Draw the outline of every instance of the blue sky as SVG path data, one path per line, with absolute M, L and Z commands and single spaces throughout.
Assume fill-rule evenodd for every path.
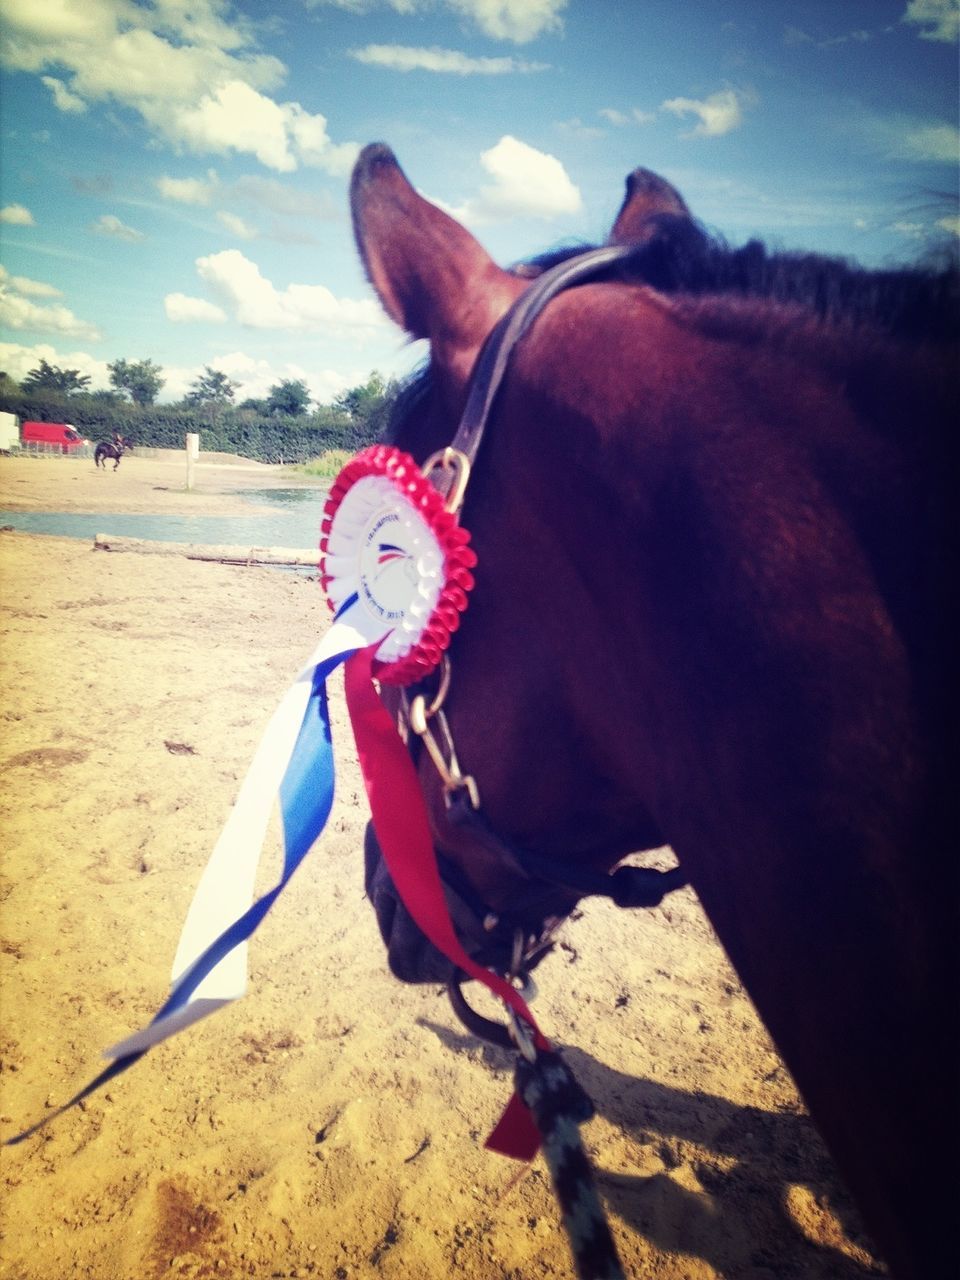
M 737 244 L 756 234 L 778 247 L 816 249 L 879 265 L 910 260 L 958 232 L 958 0 L 304 0 L 0 0 L 0 234 L 0 367 L 21 378 L 40 358 L 90 374 L 94 388 L 108 386 L 107 361 L 150 358 L 165 369 L 161 400 L 177 400 L 207 364 L 240 383 L 239 398 L 261 394 L 282 378 L 303 378 L 321 403 L 377 370 L 402 374 L 421 354 L 384 320 L 358 265 L 347 208 L 348 173 L 360 145 L 388 141 L 417 189 L 459 216 L 502 264 L 571 240 L 601 241 L 617 211 L 626 174 L 640 163 L 673 180 L 698 218 Z

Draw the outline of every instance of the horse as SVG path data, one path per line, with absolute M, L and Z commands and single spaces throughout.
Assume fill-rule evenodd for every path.
M 116 470 L 125 451 L 132 449 L 132 442 L 128 439 L 118 435 L 113 442 L 100 442 L 96 445 L 94 454 L 95 466 L 105 468 L 105 460 L 114 459 L 114 470 Z
M 604 274 L 555 295 L 517 343 L 488 418 L 461 514 L 479 559 L 470 606 L 450 644 L 445 715 L 458 760 L 480 792 L 473 817 L 424 751 L 414 758 L 438 858 L 455 900 L 475 902 L 487 928 L 512 912 L 533 934 L 577 904 L 583 875 L 610 879 L 627 855 L 669 844 L 788 1067 L 881 1254 L 899 1280 L 943 1274 L 953 1249 L 955 1203 L 941 1169 L 956 1136 L 955 860 L 947 851 L 953 715 L 945 605 L 954 496 L 947 441 L 957 402 L 957 274 L 950 269 L 869 271 L 818 255 L 769 251 L 757 241 L 735 249 L 703 229 L 671 184 L 642 168 L 632 173 L 607 243 L 624 251 Z M 390 318 L 430 346 L 429 367 L 399 402 L 390 438 L 419 463 L 450 443 L 489 335 L 552 262 L 501 269 L 465 227 L 415 192 L 388 146 L 372 143 L 358 157 L 350 190 L 355 237 L 366 274 Z M 407 981 L 434 981 L 449 969 L 408 917 L 367 830 L 366 881 L 393 972 Z

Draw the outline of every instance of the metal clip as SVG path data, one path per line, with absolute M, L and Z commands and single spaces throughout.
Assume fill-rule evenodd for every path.
M 449 692 L 451 680 L 451 668 L 448 655 L 444 653 L 438 670 L 439 676 L 438 688 L 427 705 L 425 695 L 419 695 L 414 698 L 414 702 L 423 704 L 423 717 L 425 722 L 435 716 L 442 708 Z
M 525 965 L 526 953 L 526 937 L 523 929 L 517 928 L 514 932 L 510 972 L 505 977 L 525 1001 L 529 1003 L 536 996 L 536 987 Z M 517 1049 L 528 1062 L 533 1063 L 536 1058 L 536 1050 L 530 1025 L 516 1013 L 512 1007 L 504 1001 L 504 1005 L 509 1033 Z
M 509 1005 L 505 1005 L 508 1024 L 508 1029 L 518 1051 L 531 1064 L 536 1061 L 537 1052 L 530 1026 Z
M 475 779 L 470 775 L 464 775 L 460 769 L 446 717 L 442 711 L 435 712 L 435 718 L 443 740 L 442 748 L 428 725 L 425 710 L 425 699 L 419 694 L 410 705 L 410 727 L 420 737 L 440 776 L 448 801 L 451 794 L 459 789 L 466 789 L 473 809 L 480 809 L 480 797 Z
M 456 514 L 462 504 L 470 475 L 471 465 L 467 455 L 450 446 L 431 454 L 422 467 L 422 474 L 429 479 L 433 471 L 439 469 L 452 474 L 449 485 L 437 484 L 436 486 L 445 496 L 445 510 L 451 514 Z
M 442 709 L 450 685 L 450 667 L 445 657 L 440 670 L 440 683 L 437 691 L 428 704 L 425 694 L 418 694 L 409 702 L 408 721 L 410 729 L 420 738 L 440 776 L 448 805 L 452 793 L 462 789 L 466 790 L 473 809 L 480 809 L 480 799 L 478 787 L 472 775 L 464 775 L 460 768 L 447 719 Z M 442 746 L 429 726 L 431 720 L 435 721 L 442 739 Z

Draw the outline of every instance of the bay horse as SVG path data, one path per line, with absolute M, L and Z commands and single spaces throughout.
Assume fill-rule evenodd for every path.
M 124 452 L 132 448 L 132 444 L 130 440 L 119 435 L 115 435 L 113 442 L 106 442 L 102 441 L 97 444 L 94 452 L 95 466 L 105 468 L 105 462 L 109 459 L 114 460 L 114 471 L 118 466 Z
M 416 762 L 438 856 L 462 889 L 496 917 L 526 903 L 530 917 L 570 912 L 581 871 L 610 873 L 627 854 L 669 843 L 778 1048 L 893 1274 L 905 1280 L 944 1275 L 955 1235 L 953 1154 L 957 1135 L 956 860 L 948 851 L 953 725 L 945 599 L 953 566 L 947 547 L 955 495 L 947 440 L 958 398 L 956 274 L 913 270 L 870 272 L 818 255 L 770 253 L 757 242 L 735 250 L 706 234 L 670 184 L 641 168 L 632 174 L 608 243 L 632 247 L 622 266 L 553 298 L 518 343 L 490 416 L 461 517 L 479 557 L 472 601 L 449 650 L 452 680 L 445 707 L 458 758 L 478 786 L 484 824 L 457 822 L 426 752 Z M 502 270 L 463 226 L 417 194 L 386 145 L 365 148 L 354 169 L 350 206 L 366 276 L 394 322 L 431 345 L 429 373 L 407 394 L 392 441 L 421 461 L 451 441 L 487 336 L 548 263 Z M 368 831 L 367 882 L 394 973 L 408 980 L 434 980 L 444 969 L 397 900 Z M 508 850 L 521 850 L 564 871 L 545 883 Z

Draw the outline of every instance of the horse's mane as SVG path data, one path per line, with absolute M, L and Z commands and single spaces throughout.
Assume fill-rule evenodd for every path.
M 666 212 L 649 219 L 649 236 L 620 268 L 620 278 L 642 284 L 678 299 L 761 299 L 798 308 L 828 321 L 873 328 L 897 339 L 911 341 L 941 341 L 956 338 L 960 324 L 960 273 L 955 262 L 944 268 L 917 266 L 870 270 L 842 258 L 808 252 L 772 251 L 757 239 L 735 249 L 689 218 Z M 584 251 L 585 245 L 546 252 L 514 268 L 519 274 L 533 276 Z
M 771 340 L 793 321 L 811 317 L 900 342 L 936 344 L 956 341 L 960 335 L 960 271 L 955 260 L 945 267 L 910 266 L 870 270 L 843 258 L 809 252 L 772 251 L 757 239 L 735 249 L 688 217 L 666 213 L 653 216 L 648 224 L 651 235 L 605 278 L 646 285 L 689 309 L 692 321 L 706 328 L 763 333 Z M 433 385 L 430 362 L 411 373 L 393 406 L 384 439 L 393 440 L 405 421 L 424 403 Z M 546 251 L 513 266 L 514 273 L 531 278 L 596 246 L 580 243 Z M 751 300 L 780 304 L 778 320 L 750 305 Z

